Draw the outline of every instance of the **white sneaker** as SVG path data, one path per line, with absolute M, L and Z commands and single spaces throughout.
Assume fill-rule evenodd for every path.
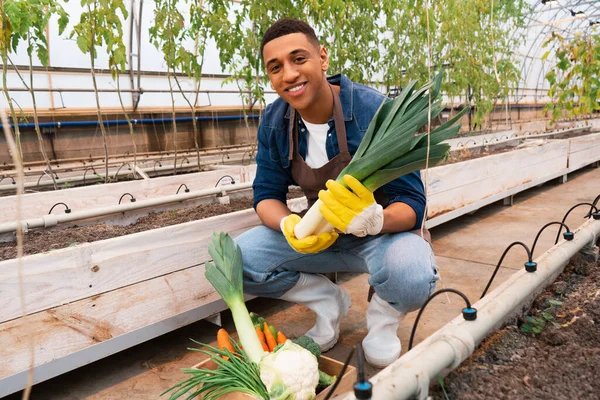
M 362 343 L 363 348 L 366 360 L 371 365 L 377 368 L 385 368 L 399 358 L 401 351 L 401 344 L 397 334 L 399 324 L 405 315 L 395 309 L 387 302 L 383 300 L 376 294 L 374 294 L 368 306 L 366 314 L 368 333 Z
M 279 298 L 284 300 L 301 304 L 313 311 L 317 314 L 316 325 L 305 334 L 311 338 L 321 347 L 321 351 L 324 352 L 332 348 L 337 342 L 339 335 L 339 330 L 342 318 L 347 314 L 351 305 L 351 300 L 347 293 L 339 286 L 330 281 L 329 279 L 319 274 L 300 273 L 300 278 L 296 285 L 282 296 Z

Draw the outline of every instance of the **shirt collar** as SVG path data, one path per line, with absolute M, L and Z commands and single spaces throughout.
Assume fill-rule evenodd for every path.
M 344 117 L 344 121 L 352 121 L 353 89 L 353 82 L 346 77 L 345 75 L 341 74 L 337 74 L 327 78 L 328 82 L 334 85 L 338 85 L 340 87 L 340 91 L 339 95 Z M 286 120 L 290 118 L 291 109 L 288 105 L 285 115 Z

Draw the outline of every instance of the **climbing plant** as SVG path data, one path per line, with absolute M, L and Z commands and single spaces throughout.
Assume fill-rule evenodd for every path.
M 155 5 L 154 14 L 154 25 L 149 28 L 150 38 L 153 45 L 162 52 L 164 61 L 167 69 L 167 76 L 171 100 L 171 106 L 173 133 L 174 161 L 174 173 L 177 174 L 177 157 L 178 153 L 176 112 L 175 111 L 175 100 L 172 81 L 173 74 L 176 72 L 176 67 L 180 62 L 182 56 L 180 43 L 186 38 L 185 21 L 184 17 L 177 7 L 180 0 L 154 0 Z
M 84 9 L 81 15 L 78 23 L 74 26 L 70 36 L 76 38 L 76 42 L 80 50 L 85 54 L 89 54 L 90 62 L 90 67 L 96 102 L 98 123 L 102 134 L 105 157 L 105 173 L 104 180 L 107 184 L 109 180 L 108 167 L 108 152 L 107 135 L 102 115 L 98 91 L 95 68 L 95 60 L 97 56 L 98 48 L 105 46 L 114 54 L 119 54 L 125 49 L 121 49 L 115 39 L 116 35 L 122 34 L 121 21 L 118 15 L 119 11 L 122 15 L 124 20 L 128 14 L 122 0 L 81 0 L 80 2 Z M 113 58 L 113 65 L 116 61 Z
M 17 8 L 14 4 L 14 1 L 0 1 L 0 54 L 2 61 L 2 86 L 3 92 L 6 98 L 12 120 L 15 122 L 14 126 L 16 141 L 16 145 L 18 153 L 18 157 L 22 162 L 22 153 L 20 133 L 17 116 L 14 107 L 12 99 L 8 90 L 7 82 L 8 68 L 8 54 L 12 51 L 11 44 L 11 39 L 13 35 L 13 30 L 10 15 L 18 15 Z
M 193 40 L 195 47 L 195 52 L 188 50 L 184 45 L 184 41 L 175 42 L 174 58 L 172 64 L 174 72 L 173 77 L 181 95 L 189 106 L 192 116 L 193 137 L 196 152 L 197 168 L 201 172 L 200 146 L 201 136 L 196 118 L 196 108 L 201 81 L 207 37 L 206 16 L 203 6 L 203 0 L 199 2 L 193 1 L 189 2 L 189 25 L 185 27 L 181 37 Z M 183 89 L 179 78 L 178 77 L 178 72 L 182 73 L 190 79 L 195 81 L 194 92 L 187 92 Z
M 386 27 L 381 44 L 381 69 L 385 85 L 389 87 L 402 86 L 412 79 L 426 80 L 430 69 L 444 69 L 446 77 L 443 81 L 443 90 L 450 98 L 459 97 L 466 103 L 473 101 L 475 113 L 472 125 L 480 125 L 492 109 L 498 98 L 505 98 L 518 82 L 519 76 L 518 64 L 513 54 L 520 37 L 514 33 L 524 26 L 528 5 L 522 0 L 449 0 L 442 2 L 423 0 L 405 3 L 400 8 L 396 1 L 384 0 L 382 4 Z M 428 66 L 428 39 L 430 44 L 431 59 Z M 429 26 L 427 15 L 426 6 L 429 6 Z
M 133 164 L 133 175 L 135 180 L 137 172 L 137 148 L 132 120 L 123 102 L 120 84 L 120 76 L 122 72 L 125 72 L 127 60 L 127 50 L 123 40 L 123 21 L 127 19 L 128 13 L 122 0 L 112 0 L 114 9 L 121 11 L 122 20 L 118 13 L 112 14 L 104 23 L 102 36 L 108 57 L 108 64 L 112 79 L 116 82 L 117 93 L 122 111 L 127 121 L 129 131 L 132 142 L 134 158 Z
M 281 17 L 295 17 L 305 20 L 314 27 L 323 44 L 329 51 L 331 73 L 343 73 L 353 80 L 364 83 L 380 81 L 389 89 L 405 85 L 410 79 L 427 80 L 430 69 L 445 68 L 444 91 L 451 97 L 460 97 L 465 102 L 473 102 L 475 111 L 474 124 L 480 125 L 498 100 L 505 98 L 518 81 L 519 71 L 513 51 L 521 37 L 513 33 L 525 25 L 525 16 L 530 8 L 524 0 L 450 0 L 443 2 L 420 0 L 399 3 L 394 0 L 384 0 L 377 2 L 362 0 L 352 1 L 330 0 L 316 1 L 306 0 L 300 1 L 274 0 L 267 3 L 241 0 L 235 4 L 221 0 L 206 0 L 205 6 L 210 7 L 210 34 L 217 44 L 222 68 L 232 73 L 231 81 L 241 82 L 240 90 L 250 93 L 244 99 L 248 105 L 264 101 L 263 87 L 269 83 L 263 71 L 259 51 L 260 40 L 268 26 Z M 428 64 L 428 39 L 431 47 L 431 59 Z
M 554 101 L 545 107 L 554 120 L 564 115 L 571 117 L 590 114 L 600 109 L 600 36 L 592 34 L 578 34 L 571 40 L 567 40 L 556 33 L 546 42 L 547 46 L 554 43 L 556 44 L 554 52 L 556 64 L 546 75 L 550 88 L 548 94 Z M 542 56 L 546 60 L 550 54 L 550 50 Z
M 6 68 L 6 61 L 10 62 L 21 81 L 31 95 L 33 110 L 34 126 L 38 141 L 39 147 L 55 189 L 57 189 L 56 176 L 52 169 L 50 161 L 46 153 L 42 134 L 40 130 L 34 84 L 33 61 L 34 52 L 42 65 L 47 66 L 49 57 L 47 40 L 45 35 L 46 29 L 52 16 L 57 15 L 58 19 L 59 34 L 62 34 L 70 18 L 62 7 L 56 0 L 23 0 L 17 1 L 9 0 L 4 2 L 4 9 L 11 28 L 7 33 L 10 37 L 10 46 L 15 53 L 20 43 L 24 43 L 27 49 L 29 72 L 29 82 L 28 84 L 8 54 L 8 49 L 3 48 L 3 58 L 4 68 Z M 17 135 L 17 140 L 20 147 L 20 139 Z M 5 91 L 7 98 L 10 96 Z M 6 71 L 3 78 L 6 79 Z M 11 107 L 11 113 L 15 111 Z M 13 114 L 13 120 L 16 121 Z

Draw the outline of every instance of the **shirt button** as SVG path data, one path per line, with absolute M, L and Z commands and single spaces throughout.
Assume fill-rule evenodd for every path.
M 305 132 L 305 129 L 303 128 L 301 128 L 301 132 Z
M 331 133 L 329 133 L 328 136 L 331 137 Z

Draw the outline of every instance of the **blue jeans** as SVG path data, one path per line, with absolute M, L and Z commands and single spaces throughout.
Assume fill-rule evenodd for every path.
M 398 311 L 405 313 L 419 309 L 434 290 L 436 282 L 439 278 L 436 261 L 431 246 L 419 236 L 407 232 L 369 236 L 362 238 L 351 235 L 341 235 L 330 248 L 317 254 L 300 254 L 290 247 L 283 234 L 262 225 L 245 232 L 234 241 L 241 247 L 244 267 L 244 292 L 260 297 L 279 298 L 296 284 L 299 278 L 299 273 L 360 272 L 369 274 L 369 284 L 373 287 L 380 298 L 390 303 Z

